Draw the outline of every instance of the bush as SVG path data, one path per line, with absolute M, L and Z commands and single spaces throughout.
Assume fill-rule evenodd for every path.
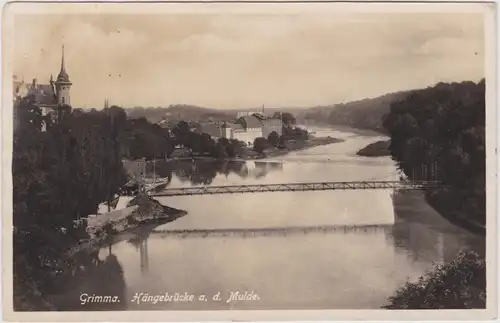
M 286 148 L 285 137 L 284 135 L 281 135 L 279 138 L 278 148 L 282 149 Z
M 269 147 L 269 143 L 267 139 L 263 137 L 259 137 L 254 140 L 253 148 L 256 152 L 261 153 L 263 153 L 264 150 Z
M 276 147 L 278 146 L 280 142 L 280 138 L 279 134 L 275 131 L 274 131 L 269 134 L 267 139 L 272 146 Z
M 383 307 L 389 309 L 484 309 L 486 305 L 486 270 L 485 260 L 473 252 L 461 252 L 457 259 L 448 264 L 437 266 L 430 272 L 423 276 L 415 283 L 408 282 L 404 287 L 397 291 L 396 295 L 389 298 L 390 304 Z

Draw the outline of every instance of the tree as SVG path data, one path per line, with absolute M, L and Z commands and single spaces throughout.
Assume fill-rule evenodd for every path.
M 446 190 L 432 191 L 428 194 L 443 212 L 458 215 L 462 214 L 481 223 L 485 223 L 485 201 L 483 197 L 485 172 L 484 136 L 485 132 L 485 94 L 484 81 L 477 83 L 467 82 L 446 84 L 442 83 L 430 88 L 410 92 L 407 97 L 390 105 L 390 111 L 382 123 L 391 137 L 390 151 L 399 168 L 411 178 L 420 179 L 428 179 L 432 175 L 438 180 L 451 186 Z M 436 174 L 430 174 L 430 165 L 437 165 Z
M 86 113 L 78 110 L 72 113 L 66 108 L 54 124 L 42 116 L 39 108 L 33 103 L 32 98 L 28 97 L 15 103 L 17 128 L 14 133 L 13 162 L 13 194 L 14 256 L 15 295 L 27 294 L 33 303 L 43 295 L 51 293 L 55 273 L 65 269 L 57 261 L 63 257 L 66 250 L 86 234 L 82 228 L 74 225 L 74 221 L 95 212 L 99 203 L 110 199 L 126 179 L 121 163 L 120 149 L 115 128 L 109 115 L 96 111 Z M 22 307 L 21 300 L 15 297 L 15 308 Z M 42 121 L 47 122 L 46 131 L 42 131 Z
M 276 112 L 273 114 L 273 118 L 276 118 L 281 119 L 285 127 L 286 126 L 291 126 L 296 124 L 296 120 L 295 116 L 291 113 L 287 112 Z
M 218 142 L 214 147 L 214 156 L 219 159 L 223 159 L 228 157 L 228 154 L 225 146 L 220 142 Z
M 272 146 L 277 147 L 279 144 L 280 137 L 278 133 L 275 131 L 274 131 L 269 134 L 267 139 Z
M 417 282 L 409 282 L 402 288 L 397 291 L 396 295 L 389 298 L 390 304 L 383 307 L 389 309 L 469 309 L 471 308 L 484 309 L 486 305 L 486 264 L 484 258 L 473 252 L 461 252 L 457 259 L 445 265 L 436 265 L 434 270 L 421 277 Z
M 190 132 L 190 128 L 188 123 L 184 121 L 180 121 L 173 129 L 173 133 L 176 139 L 177 144 L 183 145 L 184 147 L 188 143 Z
M 278 148 L 282 149 L 285 148 L 286 148 L 285 136 L 283 135 L 282 134 L 279 138 Z
M 254 150 L 259 153 L 263 153 L 263 152 L 269 145 L 269 143 L 266 138 L 262 137 L 259 137 L 255 139 L 253 145 Z

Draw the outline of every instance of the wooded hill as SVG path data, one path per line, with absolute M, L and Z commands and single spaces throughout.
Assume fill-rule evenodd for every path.
M 374 130 L 380 132 L 386 132 L 382 124 L 383 117 L 388 113 L 392 102 L 402 100 L 412 92 L 410 90 L 386 94 L 375 98 L 369 98 L 351 102 L 333 105 L 310 108 L 299 114 L 298 119 L 304 120 L 308 123 L 314 123 L 330 125 L 339 125 L 350 126 L 356 128 Z

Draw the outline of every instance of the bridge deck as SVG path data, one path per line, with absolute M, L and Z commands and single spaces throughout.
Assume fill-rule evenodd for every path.
M 390 189 L 415 190 L 423 190 L 440 186 L 439 182 L 429 181 L 410 182 L 400 181 L 354 181 L 350 182 L 330 182 L 308 183 L 269 184 L 240 185 L 226 186 L 202 186 L 178 188 L 173 188 L 165 189 L 159 192 L 150 192 L 150 196 L 174 196 L 197 195 L 225 194 L 246 193 L 277 192 L 300 191 L 346 190 Z

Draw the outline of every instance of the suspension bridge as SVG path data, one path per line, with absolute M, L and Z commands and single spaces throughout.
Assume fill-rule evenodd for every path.
M 412 179 L 390 180 L 373 179 L 360 181 L 336 181 L 268 184 L 232 185 L 218 186 L 196 186 L 173 188 L 162 187 L 169 183 L 169 179 L 160 178 L 156 178 L 153 170 L 153 180 L 148 180 L 144 177 L 145 171 L 145 167 L 141 167 L 142 169 L 139 182 L 142 190 L 146 192 L 153 197 L 182 196 L 209 195 L 250 193 L 285 192 L 326 191 L 353 190 L 376 190 L 383 189 L 406 190 L 425 190 L 444 186 L 441 182 L 437 180 L 437 163 L 430 163 L 430 168 L 426 165 L 412 171 Z M 390 175 L 401 174 L 398 172 Z
M 158 192 L 149 191 L 148 195 L 157 197 L 168 196 L 181 196 L 204 195 L 226 194 L 249 193 L 278 192 L 308 191 L 347 190 L 362 190 L 385 189 L 416 190 L 422 190 L 439 187 L 441 185 L 437 182 L 431 181 L 350 181 L 346 182 L 329 182 L 307 183 L 266 184 L 242 185 L 216 186 L 201 186 L 163 189 Z

